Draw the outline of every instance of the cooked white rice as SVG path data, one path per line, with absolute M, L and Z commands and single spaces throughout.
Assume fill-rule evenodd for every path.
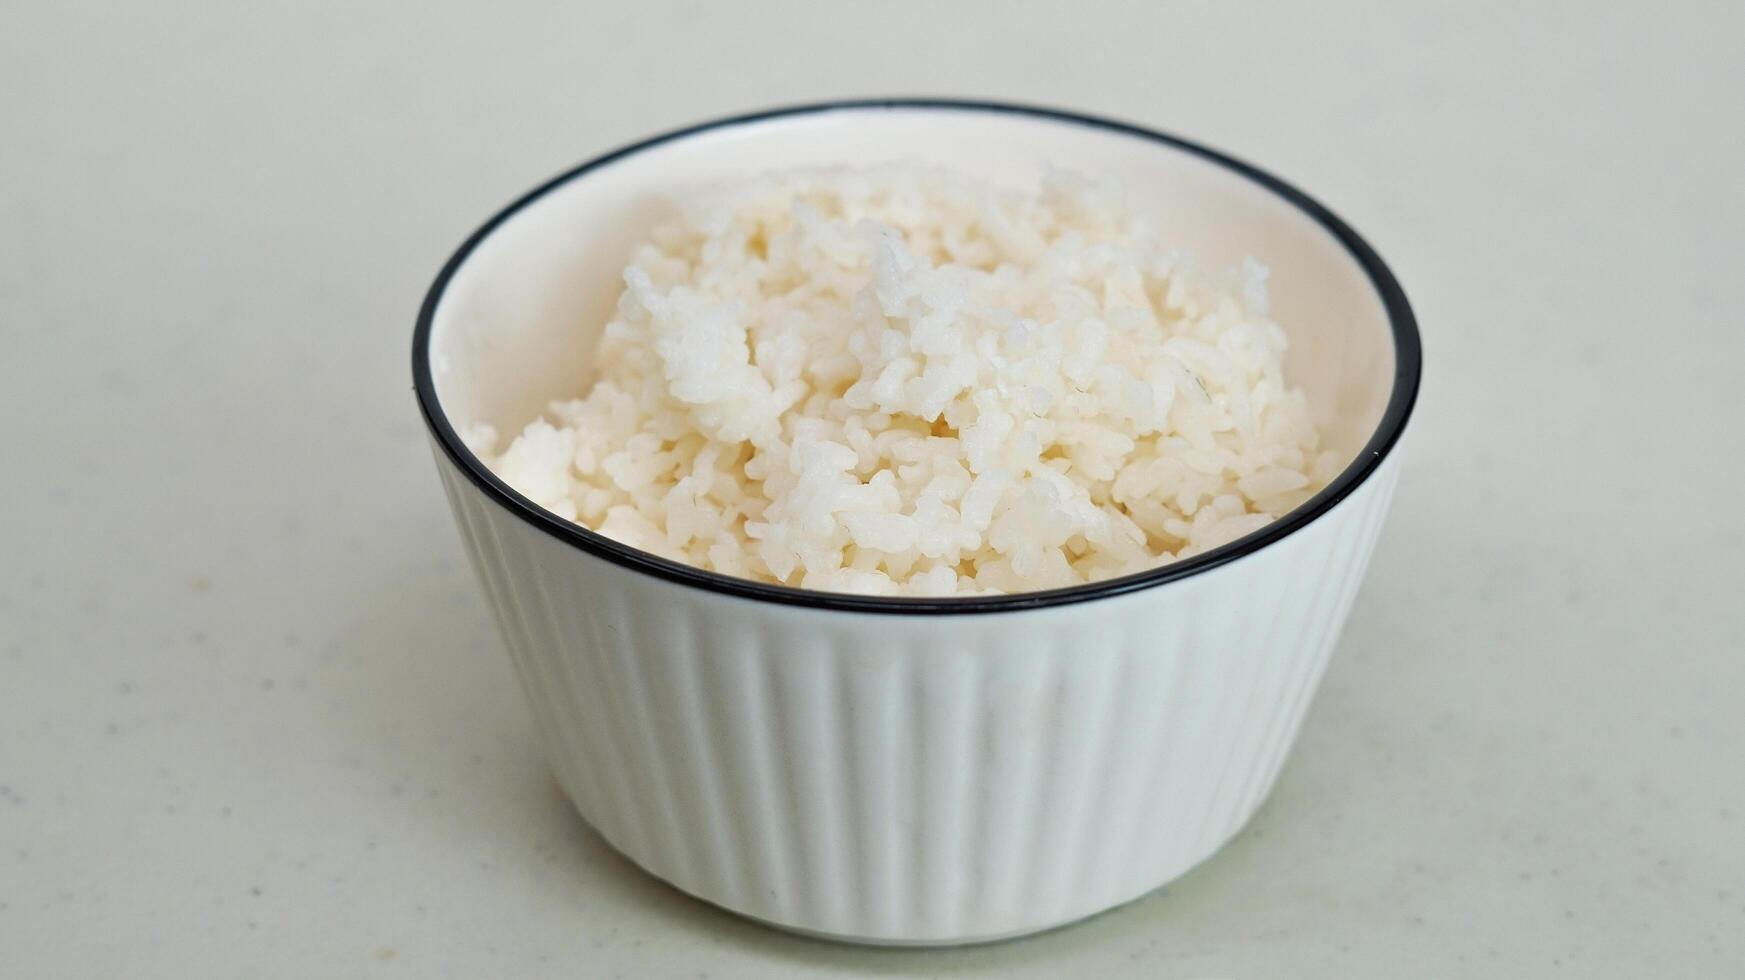
M 1122 205 L 1117 187 L 1052 172 L 1034 193 L 1012 192 L 946 170 L 893 167 L 785 172 L 686 199 L 631 258 L 617 312 L 599 342 L 594 385 L 579 399 L 554 403 L 500 453 L 491 427 L 473 426 L 467 441 L 508 484 L 552 512 L 647 552 L 728 575 L 834 592 L 936 596 L 1005 593 L 1062 587 L 1138 571 L 1216 547 L 1256 530 L 1305 500 L 1331 477 L 1337 460 L 1319 449 L 1302 393 L 1283 380 L 1284 331 L 1267 317 L 1265 269 L 1252 259 L 1234 274 L 1199 273 Z

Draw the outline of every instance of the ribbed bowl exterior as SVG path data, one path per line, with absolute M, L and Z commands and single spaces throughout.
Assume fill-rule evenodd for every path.
M 623 568 L 547 535 L 487 496 L 439 450 L 436 457 L 452 507 L 523 685 L 553 770 L 585 818 L 614 846 L 651 873 L 704 900 L 781 927 L 851 941 L 911 944 L 974 942 L 1047 929 L 1121 904 L 1171 881 L 1222 847 L 1248 820 L 1275 781 L 1358 588 L 1397 481 L 1397 454 L 1323 516 L 1265 548 L 1200 574 L 1124 595 L 1035 610 L 961 615 L 858 613 L 765 602 L 706 591 Z

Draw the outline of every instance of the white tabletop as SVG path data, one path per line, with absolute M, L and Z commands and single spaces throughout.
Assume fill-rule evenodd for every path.
M 279 4 L 271 15 L 203 0 L 170 5 L 34 4 L 9 11 L 0 34 L 0 952 L 5 977 L 779 977 L 823 974 L 1204 977 L 1741 976 L 1745 963 L 1745 515 L 1739 504 L 1745 189 L 1739 4 L 1650 12 L 1649 5 L 1455 4 L 1415 14 L 1385 2 L 1267 12 L 1237 5 L 783 4 Z M 1295 181 L 1342 213 L 1388 257 L 1419 309 L 1429 368 L 1393 520 L 1280 787 L 1237 843 L 1165 892 L 1075 928 L 993 947 L 935 952 L 867 951 L 786 937 L 694 902 L 636 872 L 581 824 L 542 768 L 519 692 L 453 534 L 409 390 L 410 323 L 429 278 L 463 234 L 515 193 L 578 160 L 659 129 L 767 104 L 888 93 L 954 94 L 1058 104 L 1146 123 L 1223 147 Z

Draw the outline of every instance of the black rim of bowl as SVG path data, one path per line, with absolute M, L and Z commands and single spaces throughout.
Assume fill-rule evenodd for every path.
M 1415 318 L 1401 286 L 1374 250 L 1342 220 L 1302 191 L 1254 166 L 1194 142 L 1124 122 L 1069 111 L 1018 104 L 947 99 L 863 99 L 799 105 L 734 116 L 678 129 L 611 151 L 560 174 L 517 199 L 470 235 L 440 270 L 419 311 L 412 351 L 414 386 L 424 419 L 447 457 L 491 500 L 540 530 L 582 550 L 630 570 L 720 594 L 767 602 L 843 611 L 916 614 L 971 614 L 1044 608 L 1121 595 L 1188 578 L 1242 558 L 1288 536 L 1322 516 L 1371 476 L 1396 444 L 1416 403 L 1421 371 L 1421 346 Z M 549 512 L 505 484 L 466 448 L 438 401 L 428 355 L 434 316 L 448 284 L 476 247 L 503 223 L 555 189 L 593 171 L 656 146 L 712 131 L 787 117 L 876 110 L 952 111 L 1022 116 L 1117 133 L 1187 152 L 1231 171 L 1268 190 L 1311 217 L 1343 245 L 1364 270 L 1382 302 L 1391 325 L 1396 355 L 1392 391 L 1378 427 L 1354 460 L 1312 499 L 1260 530 L 1211 551 L 1139 573 L 1072 587 L 999 596 L 930 598 L 862 595 L 817 591 L 738 578 L 671 561 L 620 543 Z

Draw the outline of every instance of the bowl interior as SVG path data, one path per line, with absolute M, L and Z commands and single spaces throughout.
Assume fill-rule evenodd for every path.
M 1187 249 L 1207 269 L 1234 266 L 1250 255 L 1269 266 L 1273 315 L 1290 336 L 1287 380 L 1306 389 L 1327 446 L 1351 462 L 1376 430 L 1393 387 L 1396 353 L 1386 309 L 1366 272 L 1347 248 L 1313 217 L 1263 184 L 1194 152 L 1135 134 L 1039 115 L 956 108 L 868 106 L 788 115 L 709 128 L 619 157 L 551 188 L 496 226 L 456 268 L 433 313 L 428 351 L 436 398 L 454 426 L 488 422 L 508 438 L 555 399 L 579 395 L 590 381 L 589 354 L 616 304 L 625 260 L 674 192 L 721 180 L 787 167 L 906 160 L 943 165 L 1017 186 L 1033 186 L 1046 164 L 1115 178 L 1125 186 L 1128 204 L 1153 220 L 1166 240 Z

